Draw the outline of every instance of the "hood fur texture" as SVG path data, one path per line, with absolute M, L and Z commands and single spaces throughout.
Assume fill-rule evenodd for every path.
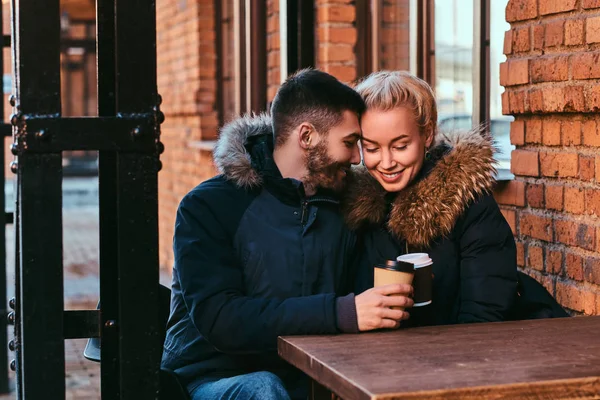
M 264 113 L 257 115 L 247 115 L 228 123 L 221 129 L 219 138 L 213 152 L 214 162 L 219 172 L 232 181 L 239 187 L 249 189 L 262 185 L 262 179 L 259 173 L 252 166 L 251 157 L 245 146 L 248 139 L 254 136 L 265 135 L 272 135 L 272 125 L 270 116 Z
M 493 157 L 495 150 L 491 136 L 479 130 L 438 135 L 432 154 L 445 153 L 436 162 L 428 175 L 400 192 L 393 199 L 387 227 L 395 236 L 406 240 L 410 246 L 427 247 L 434 239 L 448 235 L 471 202 L 481 195 L 490 192 L 495 182 L 495 161 Z M 365 223 L 382 224 L 386 219 L 387 210 L 386 193 L 376 180 L 370 176 L 364 167 L 358 167 L 353 170 L 345 206 L 346 219 L 349 226 L 355 230 Z M 443 148 L 451 148 L 444 152 Z

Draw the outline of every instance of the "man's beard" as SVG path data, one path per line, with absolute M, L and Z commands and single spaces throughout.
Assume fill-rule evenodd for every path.
M 307 189 L 311 189 L 315 191 L 319 188 L 331 189 L 337 192 L 341 191 L 345 187 L 346 181 L 346 171 L 350 169 L 350 163 L 341 163 L 334 160 L 328 154 L 326 141 L 322 141 L 314 147 L 307 150 L 305 159 L 308 173 L 304 180 L 304 185 Z

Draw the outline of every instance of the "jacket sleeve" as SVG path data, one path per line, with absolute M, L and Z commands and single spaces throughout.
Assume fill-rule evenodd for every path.
M 220 201 L 208 200 L 199 193 L 184 198 L 179 207 L 176 219 L 174 239 L 174 256 L 184 301 L 189 312 L 193 323 L 202 336 L 221 352 L 238 354 L 263 352 L 276 349 L 278 335 L 336 333 L 336 299 L 334 293 L 291 298 L 260 298 L 246 296 L 243 287 L 243 270 L 235 253 L 232 240 L 237 222 L 232 210 L 216 213 L 214 204 L 225 210 L 227 205 Z
M 495 201 L 491 195 L 486 195 L 481 197 L 470 206 L 459 223 L 461 266 L 460 308 L 458 318 L 459 323 L 503 321 L 507 318 L 516 298 L 517 282 L 516 247 L 511 229 L 501 213 Z

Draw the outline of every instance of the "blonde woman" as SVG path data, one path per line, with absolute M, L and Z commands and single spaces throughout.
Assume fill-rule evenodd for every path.
M 357 293 L 373 285 L 373 265 L 408 252 L 428 252 L 433 261 L 433 301 L 431 305 L 412 309 L 409 323 L 414 325 L 446 324 L 506 320 L 517 297 L 516 247 L 511 230 L 490 192 L 494 183 L 494 149 L 491 137 L 477 130 L 449 135 L 437 133 L 437 110 L 433 92 L 426 82 L 408 73 L 382 71 L 370 75 L 355 88 L 365 101 L 367 109 L 361 120 L 363 166 L 355 172 L 346 204 L 347 221 L 351 227 L 363 232 L 364 256 L 358 276 Z

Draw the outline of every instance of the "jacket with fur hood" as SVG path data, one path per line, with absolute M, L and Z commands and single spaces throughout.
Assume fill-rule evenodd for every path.
M 214 376 L 224 377 L 265 370 L 277 373 L 284 381 L 292 369 L 277 358 L 276 342 L 278 335 L 311 334 L 326 334 L 357 329 L 351 274 L 347 267 L 358 258 L 356 252 L 357 236 L 345 226 L 338 199 L 330 193 L 320 192 L 306 199 L 300 181 L 282 178 L 273 159 L 272 131 L 270 117 L 260 116 L 240 118 L 224 127 L 214 153 L 214 161 L 221 174 L 199 185 L 184 197 L 177 212 L 174 239 L 174 259 L 171 311 L 164 348 L 162 366 L 175 371 L 188 384 L 199 377 Z
M 373 286 L 373 265 L 409 252 L 428 252 L 433 261 L 433 301 L 431 305 L 410 310 L 411 318 L 406 325 L 446 324 L 506 320 L 516 297 L 517 282 L 516 247 L 512 233 L 490 192 L 494 183 L 494 150 L 491 138 L 477 131 L 440 136 L 417 178 L 410 186 L 397 193 L 386 193 L 376 180 L 360 167 L 353 173 L 345 208 L 349 227 L 362 230 L 364 250 L 357 282 L 357 293 Z

